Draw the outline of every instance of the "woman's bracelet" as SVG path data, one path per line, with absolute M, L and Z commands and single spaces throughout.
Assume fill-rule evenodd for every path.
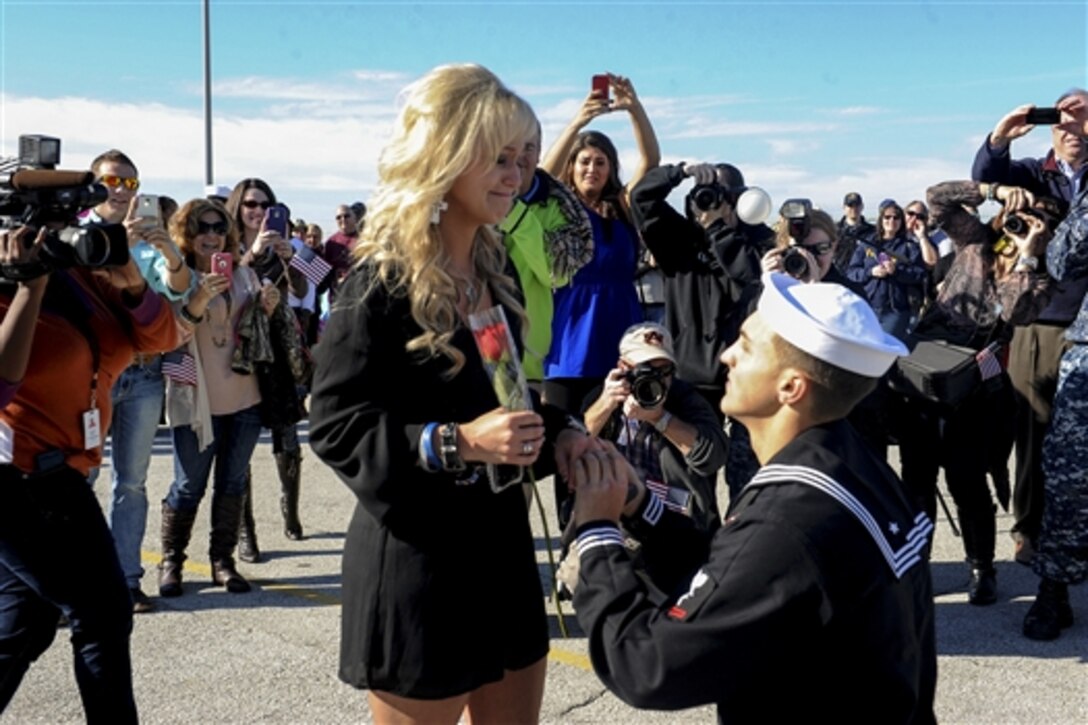
M 421 463 L 424 469 L 430 472 L 436 472 L 442 469 L 442 462 L 436 452 L 434 447 L 433 436 L 434 432 L 440 425 L 436 422 L 431 422 L 424 426 L 421 434 L 420 445 L 420 457 Z
M 184 266 L 184 258 L 179 257 L 178 265 L 175 267 L 171 267 L 167 259 L 167 269 L 168 273 L 173 274 L 181 271 Z
M 193 325 L 199 324 L 204 321 L 204 316 L 202 315 L 198 317 L 192 314 L 187 305 L 183 305 L 180 309 L 180 314 L 183 319 Z

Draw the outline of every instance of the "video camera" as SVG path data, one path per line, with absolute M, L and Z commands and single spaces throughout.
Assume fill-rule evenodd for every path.
M 0 278 L 17 281 L 33 279 L 55 270 L 76 266 L 93 267 L 120 266 L 129 260 L 127 233 L 121 224 L 104 224 L 72 225 L 79 213 L 108 199 L 108 189 L 95 182 L 92 172 L 55 170 L 60 158 L 60 139 L 40 135 L 19 136 L 19 157 L 0 160 L 0 230 L 13 230 L 25 226 L 36 228 L 47 226 L 49 231 L 40 248 L 37 260 L 15 265 L 0 265 Z
M 812 210 L 811 200 L 805 199 L 790 199 L 784 202 L 780 210 L 780 214 L 786 222 L 791 242 L 791 246 L 783 253 L 781 261 L 783 270 L 788 274 L 798 279 L 807 277 L 809 265 L 807 259 L 798 248 L 808 236 L 811 231 L 810 214 Z

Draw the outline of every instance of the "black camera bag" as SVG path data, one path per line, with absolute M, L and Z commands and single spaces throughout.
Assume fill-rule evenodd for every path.
M 921 340 L 916 343 L 908 356 L 899 358 L 889 380 L 893 389 L 910 396 L 954 407 L 964 401 L 982 382 L 975 349 L 951 344 L 941 340 Z

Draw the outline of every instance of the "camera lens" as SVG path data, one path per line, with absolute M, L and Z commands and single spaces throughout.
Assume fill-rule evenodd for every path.
M 807 276 L 809 267 L 808 262 L 802 253 L 796 248 L 790 248 L 782 255 L 782 267 L 786 273 L 798 279 L 802 279 Z
M 1027 224 L 1022 218 L 1015 214 L 1011 214 L 1005 218 L 1003 229 L 1010 234 L 1021 236 L 1027 231 Z
M 705 185 L 697 187 L 693 190 L 692 197 L 693 203 L 699 210 L 708 211 L 715 208 L 720 205 L 722 197 L 719 188 L 715 185 Z
M 668 390 L 660 379 L 648 377 L 644 377 L 636 380 L 632 387 L 632 394 L 638 404 L 643 408 L 653 408 L 660 404 L 664 399 Z

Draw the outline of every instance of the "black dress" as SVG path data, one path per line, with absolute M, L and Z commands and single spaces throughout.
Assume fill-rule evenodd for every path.
M 435 699 L 455 696 L 502 678 L 505 669 L 524 668 L 548 654 L 548 633 L 541 585 L 525 501 L 519 485 L 495 495 L 485 480 L 461 486 L 451 474 L 427 472 L 419 463 L 419 436 L 427 422 L 467 422 L 499 405 L 468 329 L 459 328 L 451 343 L 466 355 L 466 364 L 453 379 L 442 377 L 450 362 L 406 352 L 406 343 L 420 333 L 405 296 L 392 294 L 382 285 L 367 291 L 370 275 L 363 269 L 348 277 L 315 355 L 310 441 L 314 450 L 354 492 L 358 500 L 347 534 L 343 562 L 343 603 L 340 678 L 356 687 L 387 691 L 405 697 Z M 562 427 L 562 415 L 557 411 L 544 412 L 549 432 Z M 517 318 L 506 310 L 517 340 Z

